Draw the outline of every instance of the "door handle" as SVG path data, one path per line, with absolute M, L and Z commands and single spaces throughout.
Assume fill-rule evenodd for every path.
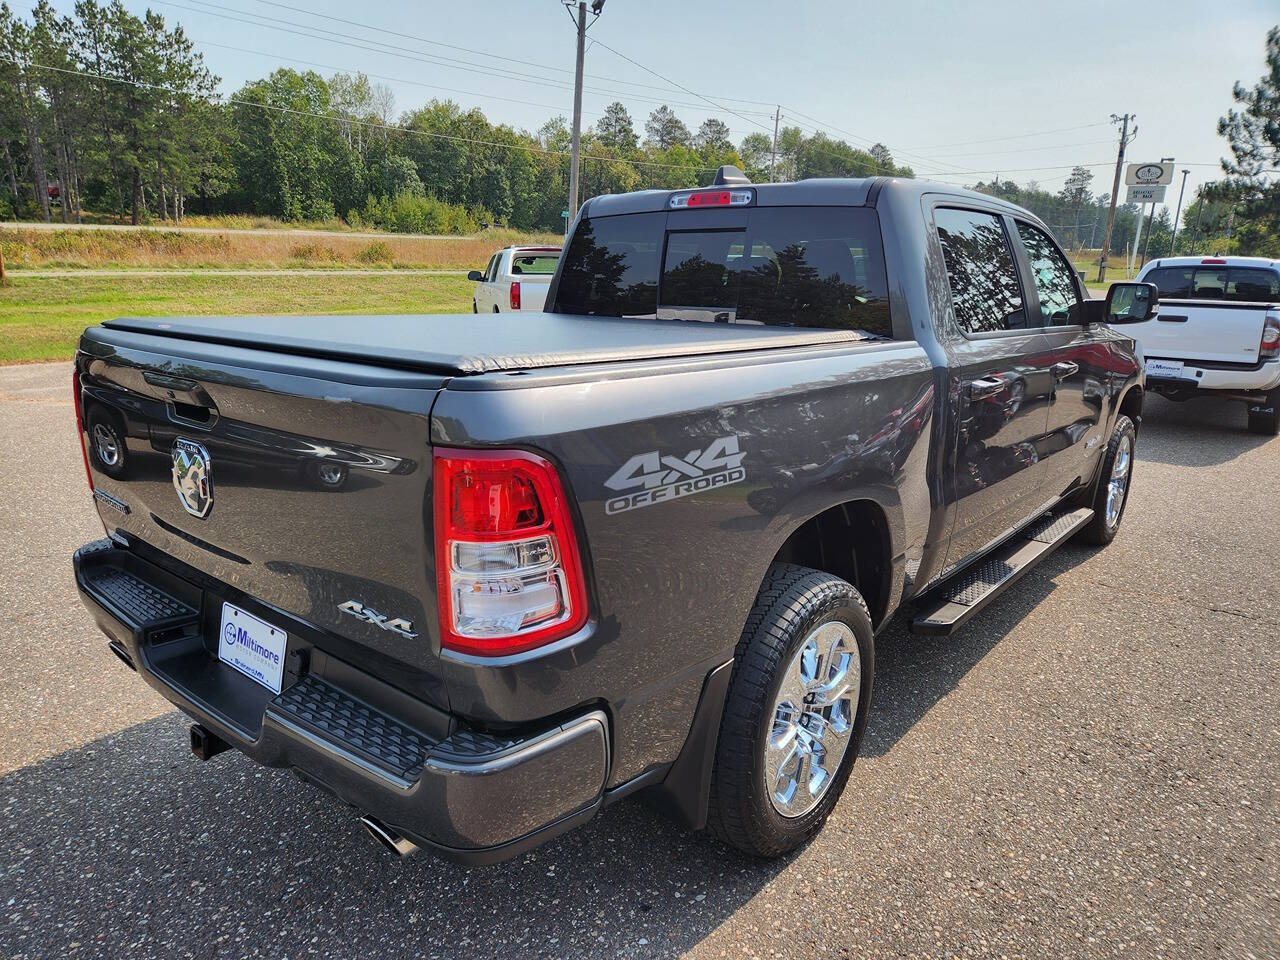
M 1069 361 L 1065 361 L 1054 364 L 1051 368 L 1055 379 L 1059 381 L 1064 380 L 1076 374 L 1079 370 L 1079 364 Z
M 1157 320 L 1164 322 L 1168 322 L 1183 323 L 1188 322 L 1189 317 L 1185 315 L 1157 314 Z
M 997 395 L 1005 388 L 1005 381 L 999 377 L 977 379 L 969 382 L 966 389 L 969 399 L 974 400 L 984 399 Z

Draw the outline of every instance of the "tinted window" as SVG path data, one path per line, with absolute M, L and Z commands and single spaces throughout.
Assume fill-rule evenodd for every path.
M 557 297 L 557 310 L 628 316 L 655 315 L 662 319 L 850 329 L 891 337 L 884 264 L 878 224 L 874 211 L 861 208 L 751 208 L 742 219 L 742 226 L 732 229 L 696 229 L 698 213 L 625 215 L 584 222 L 569 247 Z M 656 247 L 663 247 L 657 297 L 646 282 L 643 309 L 620 313 L 615 303 L 634 303 L 630 295 L 616 292 L 633 284 L 631 277 L 613 280 L 618 264 L 611 258 L 624 252 L 628 266 L 643 260 L 645 269 L 631 273 L 648 278 L 656 267 Z M 643 248 L 643 259 L 631 251 Z
M 486 269 L 486 280 L 493 282 L 496 278 L 498 264 L 501 258 L 501 253 L 496 253 L 491 259 Z
M 956 320 L 967 333 L 975 333 L 1024 328 L 1028 325 L 1023 307 L 1019 283 L 1009 242 L 1000 218 L 989 214 L 956 209 L 938 208 L 933 215 L 943 250 Z
M 665 213 L 648 213 L 581 220 L 564 255 L 565 263 L 559 279 L 554 310 L 558 312 L 626 317 L 656 317 L 660 248 L 664 239 Z
M 1280 277 L 1275 270 L 1263 268 L 1190 265 L 1158 268 L 1148 273 L 1144 280 L 1155 284 L 1163 299 L 1206 299 L 1236 302 L 1259 302 L 1280 299 Z
M 1193 267 L 1167 267 L 1153 270 L 1142 280 L 1155 284 L 1162 299 L 1185 299 L 1191 297 L 1191 284 L 1194 271 Z
M 1064 324 L 1072 322 L 1071 312 L 1079 302 L 1074 270 L 1049 237 L 1037 227 L 1015 220 L 1019 235 L 1026 251 L 1039 301 L 1041 314 L 1040 325 Z

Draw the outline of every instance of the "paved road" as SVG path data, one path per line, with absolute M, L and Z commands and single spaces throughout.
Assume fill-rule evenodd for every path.
M 0 221 L 0 229 L 63 230 L 132 231 L 147 230 L 173 232 L 244 235 L 263 235 L 306 236 L 333 238 L 380 239 L 455 240 L 467 238 L 457 235 L 391 234 L 384 232 L 361 232 L 313 229 L 267 228 L 236 228 L 179 226 L 167 223 L 138 225 L 124 224 L 64 224 L 60 222 L 10 222 Z
M 828 827 L 812 844 L 781 864 L 753 863 L 676 828 L 636 802 L 617 805 L 585 827 L 509 865 L 470 871 L 424 858 L 394 862 L 362 834 L 352 813 L 279 771 L 262 770 L 234 753 L 200 766 L 186 751 L 184 721 L 113 658 L 74 600 L 67 558 L 76 545 L 99 536 L 71 426 L 67 364 L 0 368 L 0 572 L 0 956 L 270 957 L 722 957 L 1276 957 L 1280 952 L 1280 698 L 1277 694 L 1280 568 L 1276 491 L 1280 488 L 1280 442 L 1246 435 L 1238 405 L 1150 403 L 1126 529 L 1105 552 L 1066 546 L 955 638 L 912 639 L 897 622 L 879 638 L 876 698 L 866 753 Z

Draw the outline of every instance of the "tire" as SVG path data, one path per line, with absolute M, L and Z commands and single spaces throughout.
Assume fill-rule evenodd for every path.
M 1275 436 L 1280 434 L 1280 391 L 1274 391 L 1262 402 L 1249 404 L 1248 411 L 1248 429 L 1251 433 L 1269 436 Z
M 1122 521 L 1131 486 L 1134 452 L 1136 448 L 1136 428 L 1132 420 L 1126 415 L 1119 415 L 1104 453 L 1098 479 L 1091 502 L 1087 504 L 1094 509 L 1094 516 L 1078 535 L 1078 539 L 1085 543 L 1101 546 L 1107 545 L 1114 539 Z M 1117 480 L 1122 480 L 1122 488 L 1117 491 L 1119 499 L 1118 508 L 1113 515 L 1108 511 L 1112 501 L 1113 482 Z M 1116 476 L 1118 458 L 1124 456 L 1123 478 Z
M 478 305 L 477 301 L 473 299 L 473 314 L 478 314 Z
M 856 588 L 842 579 L 805 567 L 777 562 L 770 567 L 737 645 L 733 670 L 720 727 L 709 798 L 708 827 L 721 841 L 751 856 L 776 858 L 805 843 L 821 828 L 840 797 L 860 749 L 870 705 L 874 667 L 874 635 L 868 608 Z M 832 662 L 849 690 L 824 707 L 810 699 L 832 675 Z M 808 764 L 809 778 L 789 775 L 806 769 L 787 762 L 805 743 L 818 745 Z M 815 664 L 801 657 L 813 638 L 820 658 Z M 788 718 L 788 689 L 800 700 L 801 710 Z M 812 683 L 796 685 L 805 676 L 805 663 L 814 664 Z M 834 658 L 832 639 L 838 637 L 842 645 Z M 837 761 L 831 755 L 842 742 L 843 750 Z M 810 738 L 807 723 L 819 734 Z M 814 712 L 826 720 L 812 720 Z M 808 788 L 820 779 L 817 790 Z
M 493 314 L 494 313 L 499 313 L 500 311 L 499 307 L 495 304 L 492 309 Z
M 87 441 L 91 461 L 96 468 L 114 479 L 122 479 L 128 474 L 130 461 L 123 424 L 117 416 L 101 406 L 95 406 L 90 410 L 86 423 Z

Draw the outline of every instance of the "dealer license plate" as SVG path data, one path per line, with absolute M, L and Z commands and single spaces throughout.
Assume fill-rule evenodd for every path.
M 219 639 L 219 659 L 276 693 L 280 693 L 287 645 L 287 633 L 229 603 L 223 603 Z
M 1184 364 L 1180 361 L 1171 361 L 1155 359 L 1148 359 L 1145 363 L 1145 372 L 1147 377 L 1170 379 L 1182 379 Z

